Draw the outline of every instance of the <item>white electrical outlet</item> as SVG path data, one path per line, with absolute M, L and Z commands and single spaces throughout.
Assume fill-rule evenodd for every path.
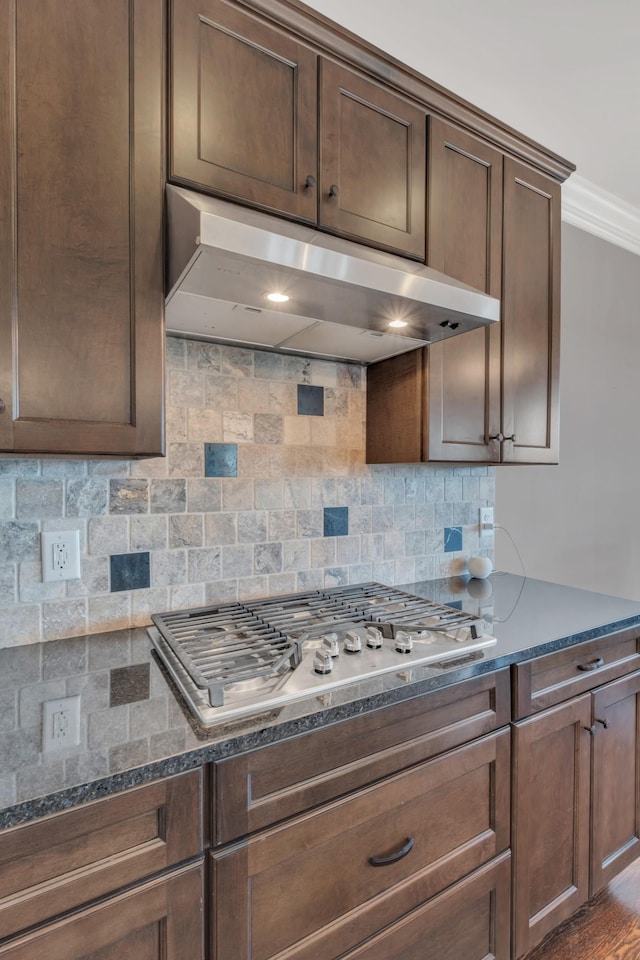
M 480 538 L 485 537 L 489 535 L 493 535 L 494 527 L 494 507 L 485 507 L 479 509 L 479 520 Z
M 62 699 L 43 702 L 42 707 L 42 753 L 48 753 L 64 750 L 80 744 L 80 694 Z
M 42 532 L 41 537 L 42 576 L 43 581 L 55 581 L 77 579 L 81 577 L 80 562 L 80 543 L 79 530 L 68 530 L 59 532 Z

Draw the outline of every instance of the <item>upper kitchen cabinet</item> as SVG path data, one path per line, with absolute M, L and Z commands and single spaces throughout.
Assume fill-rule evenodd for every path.
M 319 226 L 340 234 L 423 259 L 425 254 L 425 163 L 426 119 L 424 111 L 368 80 L 327 60 L 321 60 Z
M 161 0 L 9 0 L 0 5 L 0 311 L 0 451 L 33 454 L 144 456 L 162 454 L 164 445 L 163 391 L 162 164 L 164 19 Z
M 176 181 L 313 222 L 317 214 L 317 56 L 312 50 L 252 14 L 219 0 L 173 0 L 171 24 L 171 85 L 170 178 Z
M 502 461 L 517 463 L 558 463 L 558 401 L 559 377 L 561 185 L 509 158 L 505 158 L 504 176 L 505 180 L 504 201 L 502 334 L 503 374 L 501 437 Z
M 176 182 L 320 225 L 325 230 L 424 260 L 425 246 L 425 111 L 383 85 L 318 54 L 318 50 L 278 24 L 222 0 L 173 0 L 171 26 L 171 86 L 170 178 Z
M 558 458 L 559 300 L 560 266 L 560 183 L 453 126 L 431 118 L 429 132 L 427 259 L 430 266 L 503 300 L 500 324 L 435 344 L 412 355 L 391 358 L 368 368 L 367 462 L 556 463 Z

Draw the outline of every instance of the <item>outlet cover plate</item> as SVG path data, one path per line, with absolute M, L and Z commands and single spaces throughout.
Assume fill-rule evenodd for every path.
M 42 702 L 42 753 L 48 753 L 62 751 L 80 745 L 80 695 Z
M 79 530 L 68 530 L 56 532 L 41 532 L 42 578 L 44 582 L 79 579 L 81 575 L 80 562 L 80 537 Z

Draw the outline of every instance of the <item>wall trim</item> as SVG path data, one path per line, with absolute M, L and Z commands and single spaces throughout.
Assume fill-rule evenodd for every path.
M 634 253 L 640 256 L 640 210 L 627 202 L 579 176 L 574 175 L 562 185 L 562 220 Z

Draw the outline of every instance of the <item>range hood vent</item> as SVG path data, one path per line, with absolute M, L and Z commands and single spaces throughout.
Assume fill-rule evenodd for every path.
M 371 363 L 499 320 L 499 301 L 412 261 L 325 234 L 312 227 L 291 223 L 270 215 L 169 185 L 167 199 L 170 292 L 166 302 L 167 333 L 319 357 Z M 276 306 L 265 298 L 269 291 L 283 292 L 290 299 Z M 397 330 L 388 326 L 392 320 L 401 320 L 407 325 Z

